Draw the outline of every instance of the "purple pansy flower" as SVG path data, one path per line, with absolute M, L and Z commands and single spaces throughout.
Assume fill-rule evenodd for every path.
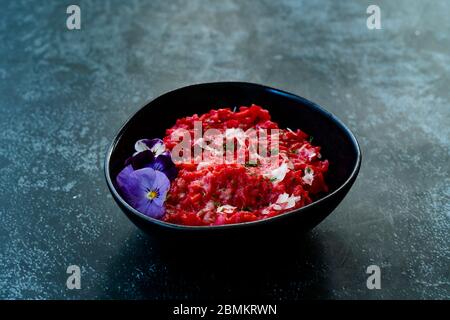
M 170 181 L 176 177 L 177 173 L 176 167 L 172 160 L 170 152 L 165 150 L 165 145 L 161 139 L 141 139 L 136 142 L 135 147 L 136 152 L 129 158 L 125 162 L 125 168 L 120 172 L 116 178 L 117 185 L 120 190 L 123 197 L 130 205 L 139 211 L 148 216 L 159 219 L 164 215 L 165 209 L 164 202 L 168 191 L 170 187 Z
M 171 183 L 165 174 L 157 170 L 148 167 L 136 170 L 133 169 L 132 165 L 127 165 L 118 175 L 116 179 L 117 184 L 125 200 L 133 207 L 144 214 L 151 217 L 159 219 L 163 216 L 165 211 L 164 202 Z
M 175 178 L 177 174 L 177 170 L 175 165 L 172 160 L 170 152 L 165 150 L 165 145 L 161 139 L 142 139 L 136 142 L 135 147 L 136 153 L 131 157 L 126 160 L 125 165 L 127 166 L 131 164 L 134 170 L 136 170 L 148 167 L 163 172 L 171 181 Z

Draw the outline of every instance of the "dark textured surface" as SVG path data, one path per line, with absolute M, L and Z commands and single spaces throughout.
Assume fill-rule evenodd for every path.
M 450 75 L 450 3 L 446 1 L 377 1 L 381 8 L 383 30 L 366 29 L 366 1 L 227 1 L 194 1 L 78 1 L 82 11 L 82 31 L 68 31 L 65 26 L 67 4 L 60 2 L 2 1 L 0 14 L 0 298 L 151 298 L 222 298 L 240 296 L 276 299 L 327 298 L 450 298 L 449 237 L 450 215 Z M 122 123 L 146 101 L 168 90 L 193 83 L 223 80 L 236 80 L 262 83 L 302 95 L 323 105 L 349 125 L 360 140 L 364 157 L 360 175 L 349 195 L 327 220 L 307 235 L 289 243 L 290 255 L 269 250 L 263 255 L 237 255 L 235 260 L 209 262 L 206 255 L 171 252 L 155 240 L 142 234 L 120 211 L 109 195 L 102 172 L 104 154 L 107 146 Z M 82 267 L 82 290 L 66 290 L 66 269 L 71 263 Z M 366 266 L 378 264 L 382 271 L 382 289 L 371 291 L 366 288 Z M 268 235 L 267 242 L 278 235 Z

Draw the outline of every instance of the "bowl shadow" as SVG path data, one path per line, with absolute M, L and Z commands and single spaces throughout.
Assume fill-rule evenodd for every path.
M 257 238 L 250 238 L 245 241 L 241 238 L 207 241 L 201 238 L 179 241 L 165 241 L 160 237 L 152 237 L 139 232 L 133 232 L 114 262 L 109 267 L 107 276 L 109 283 L 127 283 L 118 287 L 112 287 L 104 293 L 104 298 L 115 299 L 185 300 L 194 301 L 232 301 L 237 299 L 284 300 L 316 299 L 326 297 L 327 293 L 327 279 L 320 276 L 323 266 L 320 233 L 307 232 L 266 235 L 265 239 Z

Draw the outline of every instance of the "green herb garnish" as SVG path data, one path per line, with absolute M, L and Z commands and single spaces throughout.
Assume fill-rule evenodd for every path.
M 248 162 L 246 164 L 245 162 L 245 167 L 257 167 L 258 165 L 258 163 L 254 163 Z

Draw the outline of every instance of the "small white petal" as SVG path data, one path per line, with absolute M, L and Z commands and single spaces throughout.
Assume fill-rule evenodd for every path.
M 284 194 L 280 194 L 277 200 L 275 205 L 273 205 L 273 208 L 276 210 L 280 210 L 289 209 L 295 207 L 296 202 L 300 200 L 302 198 L 299 196 L 290 196 L 286 193 L 282 193 Z
M 289 194 L 285 193 L 281 194 L 280 194 L 276 202 L 277 203 L 281 204 L 287 202 L 289 198 Z
M 144 140 L 139 140 L 135 143 L 135 147 L 136 153 L 142 152 L 148 150 L 150 150 L 147 145 L 142 141 Z
M 273 180 L 274 183 L 277 183 L 283 180 L 289 170 L 288 165 L 285 163 L 284 163 L 277 168 L 271 171 L 269 175 L 270 179 Z
M 311 160 L 316 156 L 316 152 L 312 148 L 310 149 L 305 145 L 303 145 L 299 150 L 298 148 L 298 153 L 309 160 Z
M 285 209 L 289 209 L 295 207 L 296 201 L 297 200 L 293 197 L 291 197 L 287 202 L 286 207 L 285 205 Z
M 219 206 L 216 211 L 217 213 L 221 213 L 221 212 L 229 214 L 234 212 L 236 209 L 236 207 L 229 205 L 221 205 L 223 206 Z
M 314 178 L 314 172 L 311 168 L 307 168 L 310 170 L 305 170 L 305 173 L 302 179 L 305 184 L 312 185 Z
M 163 153 L 165 151 L 165 147 L 164 143 L 156 143 L 150 150 L 152 151 L 155 156 L 156 157 Z

